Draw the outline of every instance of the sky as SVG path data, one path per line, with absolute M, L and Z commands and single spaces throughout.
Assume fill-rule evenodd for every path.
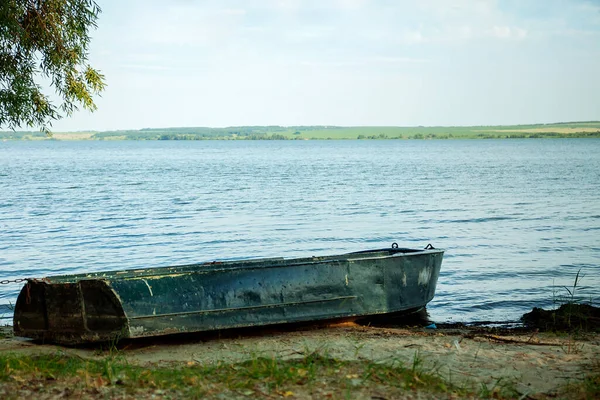
M 420 126 L 491 125 L 600 120 L 600 0 L 168 0 L 96 0 L 102 9 L 97 30 L 92 32 L 89 61 L 105 75 L 107 88 L 97 100 L 97 112 L 80 111 L 53 124 L 52 131 L 108 130 L 196 126 L 220 127 L 250 125 Z

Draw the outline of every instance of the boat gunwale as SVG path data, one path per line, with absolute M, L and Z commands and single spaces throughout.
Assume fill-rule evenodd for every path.
M 443 254 L 446 250 L 437 248 L 433 249 L 410 249 L 406 248 L 396 249 L 381 249 L 361 251 L 329 256 L 319 256 L 296 258 L 271 258 L 249 259 L 205 262 L 201 263 L 139 269 L 122 270 L 50 276 L 42 279 L 43 282 L 50 284 L 64 284 L 90 280 L 98 280 L 111 281 L 143 278 L 161 276 L 202 274 L 218 272 L 261 269 L 267 268 L 295 267 L 304 265 L 327 264 L 352 261 L 373 260 L 431 254 Z M 39 282 L 39 278 L 31 280 Z M 375 255 L 387 252 L 388 254 Z

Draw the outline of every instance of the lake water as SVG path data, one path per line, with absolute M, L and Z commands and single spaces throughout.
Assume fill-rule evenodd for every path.
M 551 307 L 555 298 L 567 294 L 562 285 L 572 285 L 578 270 L 582 275 L 576 294 L 597 303 L 600 298 L 600 139 L 527 139 L 523 140 L 258 141 L 64 142 L 0 142 L 0 280 L 92 271 L 173 265 L 216 260 L 281 256 L 311 256 L 386 247 L 397 241 L 401 247 L 423 248 L 429 243 L 446 250 L 436 294 L 428 309 L 432 318 L 437 321 L 512 321 L 534 306 Z M 0 285 L 0 314 L 9 317 L 21 285 Z

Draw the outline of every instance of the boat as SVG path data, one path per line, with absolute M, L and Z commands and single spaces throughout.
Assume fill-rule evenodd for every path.
M 344 319 L 413 312 L 422 309 L 434 296 L 444 251 L 429 245 L 424 249 L 399 248 L 396 242 L 389 248 L 361 251 L 339 255 L 298 258 L 271 258 L 234 261 L 217 261 L 188 265 L 56 276 L 39 279 L 28 279 L 19 294 L 14 311 L 13 331 L 16 336 L 69 345 L 90 342 L 104 342 L 122 339 L 310 321 Z

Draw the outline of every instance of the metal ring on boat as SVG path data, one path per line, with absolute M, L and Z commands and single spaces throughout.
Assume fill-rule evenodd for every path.
M 396 249 L 400 246 L 397 245 L 399 244 L 395 242 L 393 243 L 392 243 L 391 247 L 393 248 L 391 249 Z

